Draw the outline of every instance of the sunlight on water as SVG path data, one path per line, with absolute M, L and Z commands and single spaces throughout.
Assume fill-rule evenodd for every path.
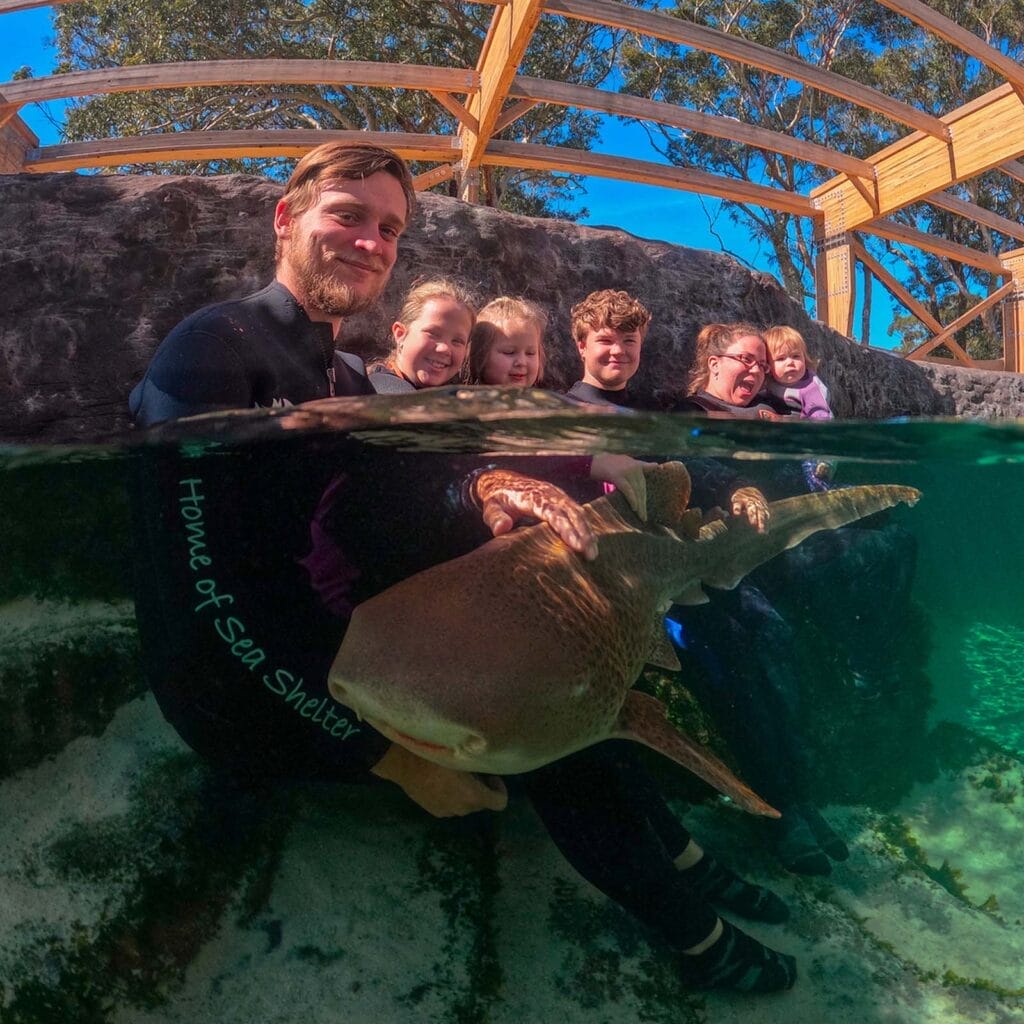
M 272 414 L 233 414 L 167 426 L 128 445 L 0 449 L 0 727 L 0 1020 L 3 1024 L 280 1021 L 472 1021 L 881 1022 L 1024 1021 L 1024 896 L 1018 860 L 1024 817 L 1024 622 L 1020 592 L 1024 554 L 1024 424 L 953 422 L 758 424 L 576 410 L 545 396 L 450 392 L 329 404 Z M 160 657 L 201 693 L 218 692 L 218 674 L 188 653 L 189 630 L 206 630 L 212 651 L 297 723 L 314 722 L 328 745 L 368 727 L 340 705 L 313 699 L 312 674 L 331 663 L 304 653 L 335 628 L 294 589 L 311 574 L 323 600 L 365 599 L 359 579 L 402 579 L 419 550 L 449 543 L 440 516 L 468 468 L 538 452 L 561 456 L 605 451 L 687 460 L 697 481 L 703 459 L 778 498 L 802 490 L 820 462 L 831 463 L 831 488 L 883 483 L 919 488 L 922 499 L 815 538 L 751 573 L 736 592 L 679 613 L 680 671 L 647 667 L 639 686 L 668 704 L 672 722 L 718 751 L 761 794 L 778 803 L 791 783 L 850 850 L 824 877 L 784 870 L 777 826 L 744 814 L 666 759 L 646 752 L 642 761 L 696 839 L 744 876 L 777 892 L 793 912 L 783 925 L 729 918 L 765 944 L 796 956 L 801 975 L 791 992 L 766 997 L 692 992 L 681 983 L 676 952 L 573 872 L 514 780 L 508 810 L 443 821 L 427 816 L 392 786 L 237 781 L 204 765 L 163 718 L 145 682 Z M 507 639 L 550 663 L 574 644 L 567 616 L 590 614 L 601 600 L 583 589 L 549 600 L 546 614 L 508 623 Z M 473 641 L 445 618 L 446 590 L 430 595 L 431 621 L 394 623 L 394 654 L 409 637 L 437 648 L 434 668 L 469 656 Z M 188 617 L 140 654 L 132 597 L 135 585 L 166 602 L 188 595 Z M 329 588 L 311 524 L 315 512 L 332 538 L 364 535 L 373 547 L 350 560 L 344 588 Z M 242 712 L 224 742 L 253 750 L 268 769 L 283 757 Z M 138 539 L 168 554 L 186 589 L 139 568 Z M 326 499 L 339 472 L 366 489 L 339 513 Z M 606 626 L 575 658 L 609 656 L 615 629 Z M 558 596 L 554 570 L 530 568 L 524 575 Z M 642 587 L 655 568 L 635 560 L 621 570 Z M 438 497 L 421 517 L 406 480 Z M 461 617 L 487 596 L 472 589 Z M 502 630 L 489 651 L 501 661 Z

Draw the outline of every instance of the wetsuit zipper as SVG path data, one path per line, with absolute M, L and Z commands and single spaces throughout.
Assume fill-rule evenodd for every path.
M 321 345 L 321 349 L 324 360 L 324 368 L 328 383 L 329 389 L 329 397 L 336 397 L 336 372 L 333 364 L 334 352 L 333 345 L 330 344 L 326 347 Z

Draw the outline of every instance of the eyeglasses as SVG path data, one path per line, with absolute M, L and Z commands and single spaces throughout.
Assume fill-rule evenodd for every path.
M 747 353 L 736 354 L 724 352 L 719 355 L 739 361 L 749 370 L 756 368 L 760 370 L 763 374 L 767 374 L 770 365 L 765 361 L 759 360 Z

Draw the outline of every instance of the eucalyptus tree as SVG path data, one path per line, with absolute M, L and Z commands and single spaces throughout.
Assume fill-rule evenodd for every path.
M 846 76 L 938 116 L 992 89 L 1000 80 L 976 60 L 881 5 L 853 0 L 677 0 L 663 12 L 731 33 L 796 56 L 816 66 Z M 623 47 L 623 88 L 632 93 L 732 118 L 866 159 L 909 129 L 830 95 L 749 66 L 651 40 L 631 39 Z M 652 145 L 672 163 L 805 194 L 834 175 L 829 169 L 731 141 L 670 128 L 647 127 Z M 904 284 L 944 322 L 951 321 L 991 287 L 991 276 L 974 268 L 870 238 L 864 241 L 891 266 L 898 265 Z M 810 220 L 729 200 L 723 204 L 728 216 L 766 245 L 789 293 L 806 301 L 813 293 L 814 247 Z M 1019 28 L 1024 18 L 1024 0 L 929 0 L 930 5 L 1016 59 L 1024 54 Z M 991 253 L 1020 244 L 923 202 L 898 214 L 898 220 Z M 1006 175 L 994 171 L 953 190 L 960 197 L 1019 221 L 1024 188 Z M 995 312 L 968 332 L 972 354 L 986 355 L 995 343 Z M 908 347 L 929 335 L 913 317 L 895 312 L 891 329 L 902 334 Z
M 391 62 L 474 68 L 493 13 L 493 6 L 442 0 L 271 0 L 256 4 L 234 0 L 91 0 L 59 7 L 54 16 L 60 72 L 164 62 L 263 57 Z M 115 94 L 90 97 L 73 103 L 67 114 L 65 136 L 71 141 L 154 132 L 295 127 L 453 134 L 459 128 L 454 116 L 423 91 L 351 86 L 272 84 Z M 616 63 L 617 34 L 581 22 L 544 17 L 520 70 L 526 74 L 598 87 Z M 558 204 L 573 201 L 579 192 L 579 178 L 534 172 L 485 170 L 481 198 L 490 204 L 534 214 L 567 213 Z M 584 112 L 541 106 L 524 113 L 499 138 L 586 149 L 598 134 L 599 118 Z M 177 173 L 212 173 L 242 169 L 281 174 L 286 163 L 280 159 L 167 164 L 162 169 Z

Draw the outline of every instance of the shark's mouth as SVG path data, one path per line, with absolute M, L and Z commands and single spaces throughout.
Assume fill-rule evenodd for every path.
M 368 718 L 367 717 L 365 721 L 378 732 L 410 749 L 418 749 L 436 754 L 446 753 L 450 754 L 454 753 L 453 749 L 445 745 L 433 743 L 405 733 L 385 723 Z

